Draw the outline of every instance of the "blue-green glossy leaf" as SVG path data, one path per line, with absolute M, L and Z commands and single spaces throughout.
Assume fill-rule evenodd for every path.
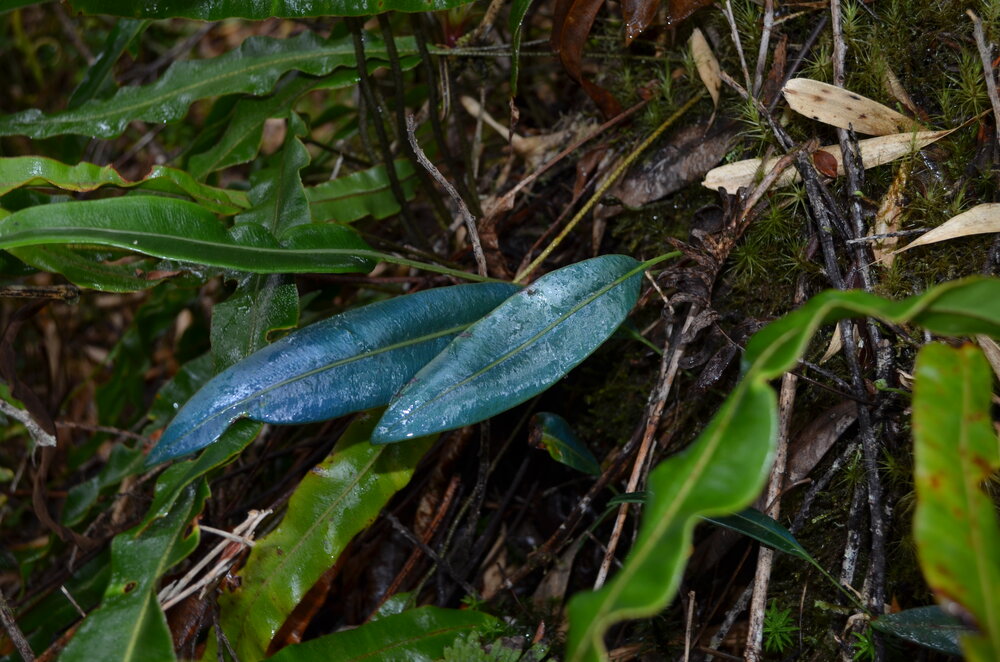
M 213 442 L 234 420 L 245 417 L 264 422 L 290 424 L 318 421 L 386 404 L 399 387 L 434 356 L 459 332 L 488 312 L 518 289 L 507 283 L 486 283 L 434 289 L 350 310 L 292 333 L 216 376 L 183 407 L 149 456 L 150 464 L 191 453 Z
M 455 642 L 458 637 L 488 628 L 494 631 L 501 625 L 493 616 L 470 610 L 452 610 L 435 607 L 422 607 L 375 620 L 356 628 L 324 636 L 305 643 L 289 646 L 270 658 L 268 662 L 359 662 L 363 660 L 394 660 L 412 662 L 431 662 L 441 659 L 447 647 Z
M 387 443 L 450 429 L 481 421 L 515 406 L 545 390 L 593 352 L 617 328 L 637 301 L 641 279 L 641 264 L 627 255 L 607 255 L 577 263 L 547 274 L 511 298 L 459 336 L 417 374 L 394 399 L 373 434 L 373 443 Z
M 593 475 L 598 475 L 600 471 L 600 466 L 597 460 L 587 447 L 581 442 L 566 420 L 556 414 L 548 412 L 540 412 L 534 416 L 532 421 L 533 427 L 531 439 L 532 444 L 544 448 L 553 459 L 574 469 Z
M 873 620 L 872 625 L 875 629 L 892 634 L 906 640 L 928 648 L 952 655 L 961 656 L 962 652 L 959 640 L 961 636 L 975 634 L 967 628 L 963 627 L 959 621 L 946 613 L 939 606 L 929 606 L 905 610 L 897 613 L 883 615 Z

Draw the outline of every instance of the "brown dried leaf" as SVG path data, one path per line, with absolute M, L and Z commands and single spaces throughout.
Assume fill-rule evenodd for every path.
M 708 6 L 712 4 L 712 0 L 670 0 L 668 7 L 668 23 L 675 26 L 683 21 L 700 8 Z
M 873 228 L 873 234 L 886 234 L 900 231 L 900 222 L 902 217 L 904 192 L 909 179 L 910 168 L 905 165 L 900 169 L 888 191 L 883 198 L 877 211 Z M 893 251 L 898 241 L 898 237 L 890 237 L 875 242 L 872 246 L 873 255 L 876 261 L 880 262 L 890 267 L 894 259 Z
M 861 159 L 865 169 L 888 163 L 926 146 L 950 134 L 953 130 L 893 134 L 859 141 Z M 713 190 L 723 188 L 727 193 L 734 194 L 739 188 L 752 185 L 759 171 L 768 172 L 778 163 L 779 158 L 773 157 L 762 164 L 761 159 L 749 159 L 718 167 L 707 173 L 702 185 Z M 842 155 L 838 144 L 819 148 L 834 157 L 837 162 L 837 175 L 842 176 L 844 172 Z M 789 169 L 776 181 L 775 186 L 786 186 L 799 180 L 798 173 L 793 169 Z
M 927 114 L 915 104 L 897 77 L 890 69 L 886 69 L 883 80 L 883 86 L 886 92 L 901 103 L 910 112 L 924 121 L 929 121 Z
M 789 459 L 787 464 L 785 486 L 787 487 L 807 477 L 834 444 L 854 422 L 857 416 L 857 404 L 853 401 L 847 400 L 825 411 L 798 434 L 790 447 Z
M 794 111 L 818 121 L 844 129 L 852 128 L 858 133 L 879 136 L 919 130 L 922 126 L 917 122 L 891 109 L 884 105 L 845 89 L 807 78 L 796 78 L 788 81 L 782 91 L 789 105 Z
M 605 0 L 559 0 L 556 5 L 553 22 L 553 33 L 550 41 L 553 51 L 557 53 L 564 67 L 571 77 L 578 82 L 607 118 L 620 114 L 621 106 L 610 92 L 585 78 L 582 71 L 582 52 L 598 12 Z
M 714 106 L 718 105 L 722 83 L 720 66 L 710 46 L 699 28 L 694 28 L 690 40 L 690 46 L 699 76 L 712 98 Z
M 736 129 L 731 123 L 715 128 L 708 136 L 704 125 L 695 125 L 682 129 L 647 159 L 632 167 L 623 179 L 608 191 L 607 195 L 620 201 L 623 207 L 603 207 L 601 217 L 610 217 L 625 208 L 637 208 L 647 203 L 664 197 L 679 190 L 704 176 L 705 172 L 724 157 L 736 134 Z
M 622 0 L 621 6 L 625 27 L 625 46 L 629 45 L 651 24 L 660 5 L 660 0 Z
M 986 203 L 978 205 L 967 211 L 953 217 L 941 225 L 925 233 L 909 244 L 894 253 L 899 253 L 915 247 L 977 234 L 994 233 L 1000 232 L 1000 203 Z
M 827 152 L 818 150 L 812 154 L 813 163 L 818 172 L 828 177 L 836 177 L 839 165 L 836 158 Z

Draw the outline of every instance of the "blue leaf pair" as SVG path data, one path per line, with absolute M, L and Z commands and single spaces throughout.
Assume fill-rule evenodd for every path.
M 620 324 L 638 299 L 642 265 L 628 256 L 610 255 L 587 260 L 550 273 L 524 289 L 509 283 L 485 283 L 439 288 L 360 307 L 294 332 L 213 377 L 179 412 L 146 462 L 154 464 L 192 453 L 214 442 L 233 421 L 243 417 L 267 423 L 288 424 L 314 422 L 389 404 L 370 441 L 388 443 L 469 425 L 516 406 L 548 388 L 602 344 Z

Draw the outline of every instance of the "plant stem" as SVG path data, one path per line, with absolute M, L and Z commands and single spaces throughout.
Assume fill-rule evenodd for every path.
M 560 234 L 544 249 L 540 255 L 515 277 L 514 282 L 519 284 L 526 280 L 551 254 L 596 204 L 610 187 L 621 177 L 638 157 L 651 145 L 672 125 L 697 103 L 703 96 L 705 92 L 698 92 L 669 117 L 623 160 L 574 217 L 569 222 Z

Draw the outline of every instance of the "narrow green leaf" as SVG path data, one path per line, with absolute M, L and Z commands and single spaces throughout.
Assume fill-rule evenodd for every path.
M 295 70 L 314 75 L 325 75 L 339 67 L 355 67 L 355 53 L 351 37 L 325 40 L 307 31 L 291 38 L 250 37 L 236 50 L 212 59 L 174 62 L 160 79 L 149 85 L 120 88 L 114 96 L 105 100 L 91 100 L 78 108 L 46 115 L 35 108 L 0 118 L 0 135 L 25 135 L 36 139 L 65 134 L 76 134 L 105 138 L 120 136 L 130 121 L 137 120 L 160 123 L 176 121 L 186 113 L 188 106 L 196 100 L 233 93 L 265 94 L 270 91 L 280 76 L 288 71 Z M 103 12 L 139 18 L 134 10 L 155 7 L 150 4 L 124 3 L 124 13 L 113 11 L 113 5 L 101 0 L 88 8 Z M 365 53 L 370 57 L 378 57 L 385 53 L 384 44 L 373 35 L 369 35 Z
M 79 620 L 80 616 L 75 606 L 67 600 L 61 590 L 29 598 L 28 604 L 22 605 L 17 614 L 17 621 L 27 638 L 33 651 L 47 650 L 63 631 Z M 105 549 L 76 569 L 63 586 L 82 609 L 89 612 L 99 604 L 111 575 L 111 561 L 109 549 Z M 22 658 L 12 650 L 8 655 L 2 658 L 6 662 L 23 662 Z
M 487 628 L 496 629 L 501 623 L 493 617 L 473 610 L 453 610 L 434 607 L 421 607 L 379 619 L 356 628 L 328 635 L 300 644 L 289 646 L 270 658 L 268 662 L 350 662 L 366 660 L 405 660 L 409 662 L 431 662 L 441 659 L 447 647 L 453 644 L 457 638 Z
M 510 10 L 508 28 L 511 35 L 512 62 L 510 79 L 511 87 L 510 95 L 513 99 L 517 94 L 517 87 L 519 72 L 519 57 L 521 44 L 523 36 L 523 21 L 526 14 L 531 5 L 531 0 L 513 0 Z
M 245 279 L 229 299 L 214 306 L 212 313 L 211 332 L 211 345 L 217 371 L 223 370 L 266 346 L 270 334 L 274 331 L 293 328 L 298 324 L 299 305 L 297 285 L 285 276 L 252 274 Z
M 135 20 L 126 18 L 117 20 L 108 35 L 103 48 L 86 71 L 82 80 L 68 100 L 67 107 L 73 109 L 92 99 L 108 96 L 117 88 L 112 75 L 115 64 L 131 43 L 139 37 L 151 23 L 147 20 Z
M 372 264 L 364 255 L 373 253 L 351 229 L 333 224 L 314 224 L 297 227 L 286 235 L 281 245 L 265 228 L 252 224 L 239 224 L 229 233 L 211 212 L 193 203 L 177 199 L 151 196 L 129 196 L 118 198 L 38 205 L 16 212 L 0 222 L 0 249 L 37 245 L 77 243 L 113 246 L 157 257 L 256 273 L 332 273 L 368 271 Z
M 819 325 L 849 317 L 868 315 L 898 323 L 916 323 L 942 334 L 986 333 L 1000 337 L 1000 280 L 971 278 L 940 285 L 922 295 L 894 303 L 860 292 L 824 292 L 798 310 L 770 324 L 752 337 L 744 356 L 744 378 L 696 442 L 680 454 L 667 460 L 654 469 L 649 479 L 651 494 L 636 543 L 620 572 L 598 592 L 575 595 L 569 606 L 570 622 L 567 661 L 575 662 L 607 659 L 603 639 L 606 628 L 624 619 L 653 615 L 667 604 L 680 580 L 696 517 L 730 514 L 746 506 L 757 495 L 768 472 L 774 443 L 776 411 L 775 397 L 767 383 L 795 365 Z
M 600 471 L 600 466 L 597 460 L 587 447 L 579 439 L 566 420 L 556 414 L 548 412 L 541 412 L 534 415 L 532 421 L 531 444 L 545 449 L 553 459 L 572 468 L 593 475 L 598 475 Z
M 753 508 L 749 508 L 735 514 L 723 517 L 704 517 L 705 520 L 745 535 L 771 548 L 797 557 L 815 565 L 815 560 L 811 556 L 785 527 L 772 518 Z
M 143 531 L 139 527 L 118 535 L 112 542 L 112 574 L 100 607 L 88 615 L 59 658 L 64 662 L 90 662 L 98 650 L 103 661 L 125 661 L 174 660 L 173 643 L 163 612 L 156 599 L 157 580 L 172 566 L 192 552 L 199 542 L 197 526 L 185 536 L 187 525 L 200 510 L 207 495 L 207 487 L 203 484 L 186 490 L 167 516 Z
M 253 421 L 238 421 L 223 433 L 216 443 L 195 459 L 175 464 L 167 468 L 159 479 L 155 495 L 141 526 L 145 527 L 155 520 L 167 516 L 176 501 L 186 488 L 197 480 L 217 468 L 227 464 L 238 456 L 257 436 L 260 432 L 262 425 Z
M 916 644 L 951 655 L 961 656 L 962 652 L 959 642 L 960 636 L 974 633 L 964 627 L 953 617 L 947 614 L 937 605 L 906 610 L 881 616 L 872 621 L 872 627 L 883 632 L 889 633 Z
M 76 10 L 89 13 L 161 19 L 179 17 L 210 21 L 232 18 L 242 18 L 258 20 L 274 17 L 283 18 L 297 18 L 327 16 L 364 16 L 391 11 L 414 12 L 429 12 L 452 8 L 465 4 L 471 0 L 314 0 L 306 3 L 295 0 L 274 0 L 266 4 L 255 0 L 163 0 L 153 3 L 135 3 L 128 0 L 72 0 L 71 4 Z
M 870 316 L 897 323 L 914 322 L 935 333 L 946 335 L 969 335 L 979 333 L 1000 337 L 1000 282 L 994 279 L 968 278 L 942 284 L 923 294 L 898 301 L 890 301 L 859 291 L 826 291 L 813 298 L 798 310 L 772 323 L 753 336 L 743 359 L 744 371 L 751 366 L 765 379 L 774 379 L 793 367 L 805 351 L 811 338 L 821 325 L 853 316 Z
M 369 216 L 379 221 L 400 212 L 400 207 L 391 190 L 385 165 L 378 166 L 305 189 L 312 209 L 312 217 L 318 221 L 333 220 L 344 224 Z M 407 160 L 397 160 L 394 164 L 407 201 L 414 198 L 418 181 L 413 164 Z
M 26 264 L 40 270 L 61 274 L 72 283 L 81 287 L 110 292 L 133 292 L 145 290 L 156 286 L 164 280 L 165 276 L 157 274 L 154 268 L 158 260 L 148 259 L 125 263 L 106 263 L 108 249 L 92 250 L 81 247 L 72 248 L 56 245 L 46 246 L 25 246 L 7 249 L 9 253 Z
M 287 121 L 287 129 L 283 147 L 276 155 L 273 165 L 254 174 L 251 178 L 252 187 L 248 194 L 253 206 L 236 218 L 236 223 L 255 223 L 264 227 L 276 237 L 281 238 L 288 229 L 311 222 L 310 208 L 299 172 L 310 163 L 310 156 L 299 137 L 307 134 L 306 127 L 297 114 L 291 113 Z
M 433 438 L 423 438 L 408 444 L 389 447 L 374 446 L 367 441 L 377 417 L 366 413 L 349 427 L 326 460 L 307 474 L 291 497 L 286 515 L 277 529 L 256 543 L 241 573 L 241 587 L 220 597 L 221 625 L 241 660 L 258 660 L 263 658 L 271 639 L 308 590 L 336 560 L 353 537 L 371 524 L 391 497 L 408 483 L 417 464 L 432 442 Z
M 913 530 L 922 572 L 939 601 L 965 613 L 977 627 L 979 633 L 961 638 L 961 646 L 968 660 L 985 662 L 1000 659 L 1000 528 L 994 502 L 980 488 L 1000 467 L 1000 446 L 991 421 L 992 373 L 980 350 L 970 343 L 956 349 L 936 342 L 921 348 L 914 371 L 915 379 L 913 403 L 914 474 L 917 502 Z
M 181 170 L 164 166 L 154 166 L 146 176 L 139 180 L 133 181 L 126 180 L 111 166 L 99 166 L 93 163 L 83 162 L 71 166 L 49 158 L 38 156 L 0 158 L 0 196 L 20 187 L 33 186 L 51 186 L 73 192 L 89 192 L 105 186 L 142 189 L 189 196 L 207 209 L 220 214 L 235 214 L 250 207 L 250 202 L 244 192 L 208 186 L 197 181 L 189 174 Z
M 287 116 L 289 109 L 299 97 L 318 85 L 320 79 L 290 74 L 279 85 L 273 94 L 263 97 L 246 97 L 237 101 L 225 118 L 225 127 L 221 135 L 205 151 L 191 155 L 188 162 L 188 168 L 194 178 L 201 180 L 211 173 L 234 165 L 251 161 L 257 156 L 262 138 L 264 125 L 267 119 Z M 350 70 L 344 69 L 331 74 L 356 78 L 357 74 Z
M 183 407 L 149 456 L 149 463 L 160 462 L 198 450 L 213 442 L 232 421 L 244 417 L 264 422 L 290 424 L 323 420 L 386 404 L 398 388 L 445 346 L 450 339 L 516 291 L 516 286 L 502 283 L 486 283 L 434 289 L 350 310 L 287 335 L 216 376 Z
M 390 404 L 373 437 L 373 443 L 387 443 L 476 423 L 520 404 L 552 385 L 589 355 L 615 331 L 638 299 L 643 265 L 626 255 L 605 255 L 552 271 L 515 295 L 463 333 L 415 375 Z
M 600 591 L 579 593 L 568 603 L 570 625 L 566 661 L 607 659 L 603 636 L 608 627 L 621 620 L 652 614 L 661 609 L 675 592 L 683 571 L 697 518 L 734 512 L 748 505 L 761 489 L 769 471 L 777 428 L 776 397 L 765 382 L 744 380 L 729 397 L 709 425 L 689 448 L 661 463 L 651 472 L 649 480 L 650 499 L 644 513 L 639 535 L 622 569 Z

